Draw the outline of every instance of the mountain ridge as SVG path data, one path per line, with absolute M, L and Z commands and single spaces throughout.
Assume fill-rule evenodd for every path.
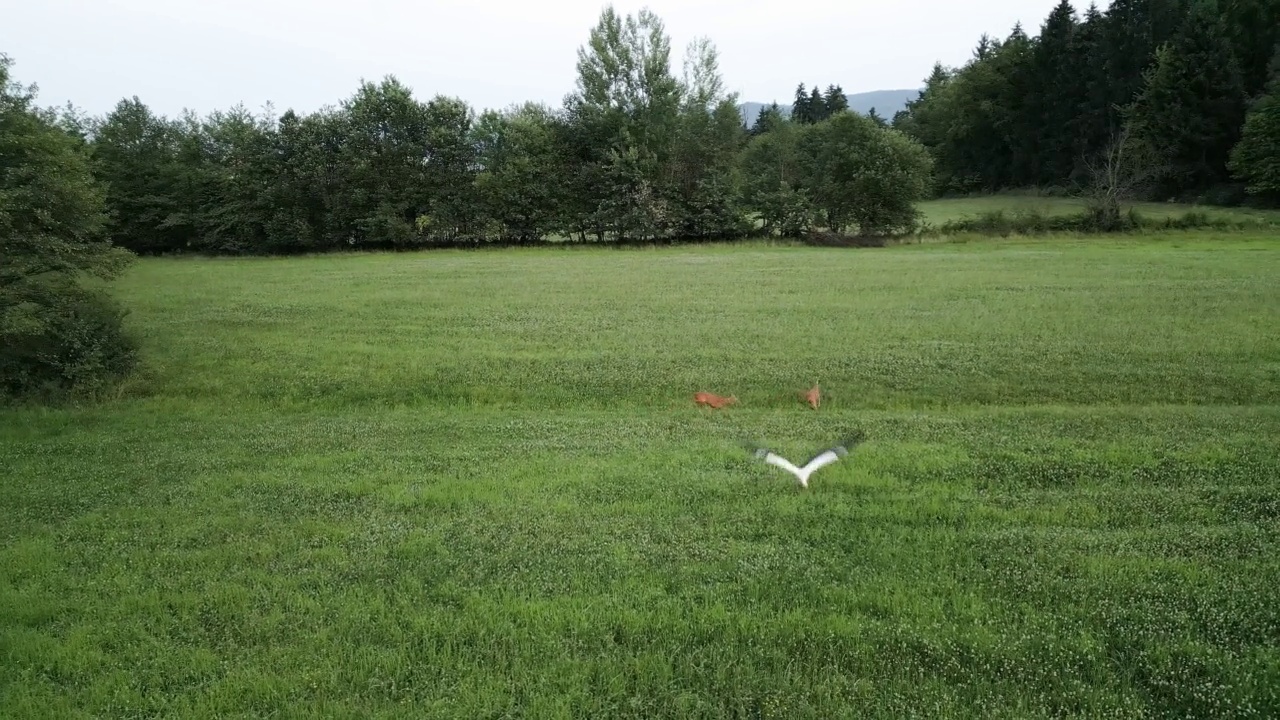
M 864 115 L 874 108 L 879 116 L 890 121 L 895 113 L 905 108 L 908 101 L 916 99 L 921 91 L 921 87 L 912 89 L 887 89 L 856 93 L 846 93 L 849 109 Z M 761 110 L 772 103 L 767 103 L 747 101 L 739 104 L 739 110 L 745 123 L 749 126 L 754 123 Z M 789 115 L 793 104 L 778 104 L 784 115 Z

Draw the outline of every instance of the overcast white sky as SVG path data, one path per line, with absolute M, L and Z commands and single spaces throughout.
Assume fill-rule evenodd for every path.
M 62 105 L 68 100 L 92 114 L 107 113 L 120 98 L 137 95 L 159 113 L 174 116 L 188 107 L 202 114 L 241 102 L 255 110 L 271 99 L 279 113 L 290 107 L 307 112 L 350 96 L 361 78 L 376 80 L 393 73 L 424 100 L 438 93 L 461 97 L 478 109 L 534 100 L 556 105 L 574 87 L 576 54 L 606 4 L 605 0 L 495 0 L 472 2 L 457 0 L 0 0 L 0 50 L 16 61 L 11 73 L 21 82 L 39 84 L 39 105 Z M 673 45 L 673 65 L 677 72 L 688 40 L 706 34 L 718 48 L 725 84 L 744 101 L 789 101 L 798 82 L 842 85 L 847 92 L 919 87 L 936 59 L 950 65 L 965 62 L 982 32 L 1004 37 L 1018 19 L 1033 36 L 1056 0 L 991 0 L 969 3 L 941 0 L 630 0 L 612 3 L 622 15 L 647 5 L 662 18 Z

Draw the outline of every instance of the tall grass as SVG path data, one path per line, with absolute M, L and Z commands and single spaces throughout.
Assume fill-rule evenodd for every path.
M 1006 229 L 1011 233 L 1032 234 L 1047 232 L 1093 232 L 1088 216 L 1088 203 L 1082 198 L 1019 193 L 997 194 L 925 201 L 919 204 L 923 222 L 935 230 L 949 226 L 948 232 L 975 232 L 990 234 Z M 1280 211 L 1238 207 L 1232 208 L 1174 203 L 1139 202 L 1126 204 L 1122 209 L 1122 216 L 1131 220 L 1129 229 L 1156 231 L 1164 229 L 1240 229 L 1258 232 L 1280 228 Z
M 1182 215 L 1151 218 L 1142 215 L 1135 209 L 1131 208 L 1125 212 L 1117 214 L 1107 214 L 1090 209 L 1077 214 L 1043 214 L 1035 210 L 1010 213 L 1002 209 L 983 212 L 979 216 L 948 221 L 934 231 L 938 234 L 947 235 L 970 233 L 1007 237 L 1014 234 L 1029 235 L 1056 233 L 1111 233 L 1156 232 L 1172 230 L 1245 230 L 1257 227 L 1256 221 L 1224 218 L 1199 211 L 1190 211 Z

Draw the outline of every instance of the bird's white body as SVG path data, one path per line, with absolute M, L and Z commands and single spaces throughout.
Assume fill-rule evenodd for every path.
M 795 476 L 802 487 L 807 488 L 810 476 L 819 469 L 835 462 L 847 454 L 847 449 L 841 445 L 823 452 L 811 459 L 803 466 L 798 467 L 783 457 L 766 449 L 759 449 L 756 454 L 768 463 L 784 470 Z

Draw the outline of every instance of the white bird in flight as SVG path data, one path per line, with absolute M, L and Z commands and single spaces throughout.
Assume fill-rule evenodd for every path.
M 833 463 L 847 455 L 850 448 L 861 442 L 861 436 L 854 436 L 843 442 L 818 454 L 809 460 L 805 465 L 798 467 L 783 457 L 764 447 L 757 448 L 754 453 L 755 457 L 795 475 L 802 488 L 807 488 L 810 476 L 819 469 Z

